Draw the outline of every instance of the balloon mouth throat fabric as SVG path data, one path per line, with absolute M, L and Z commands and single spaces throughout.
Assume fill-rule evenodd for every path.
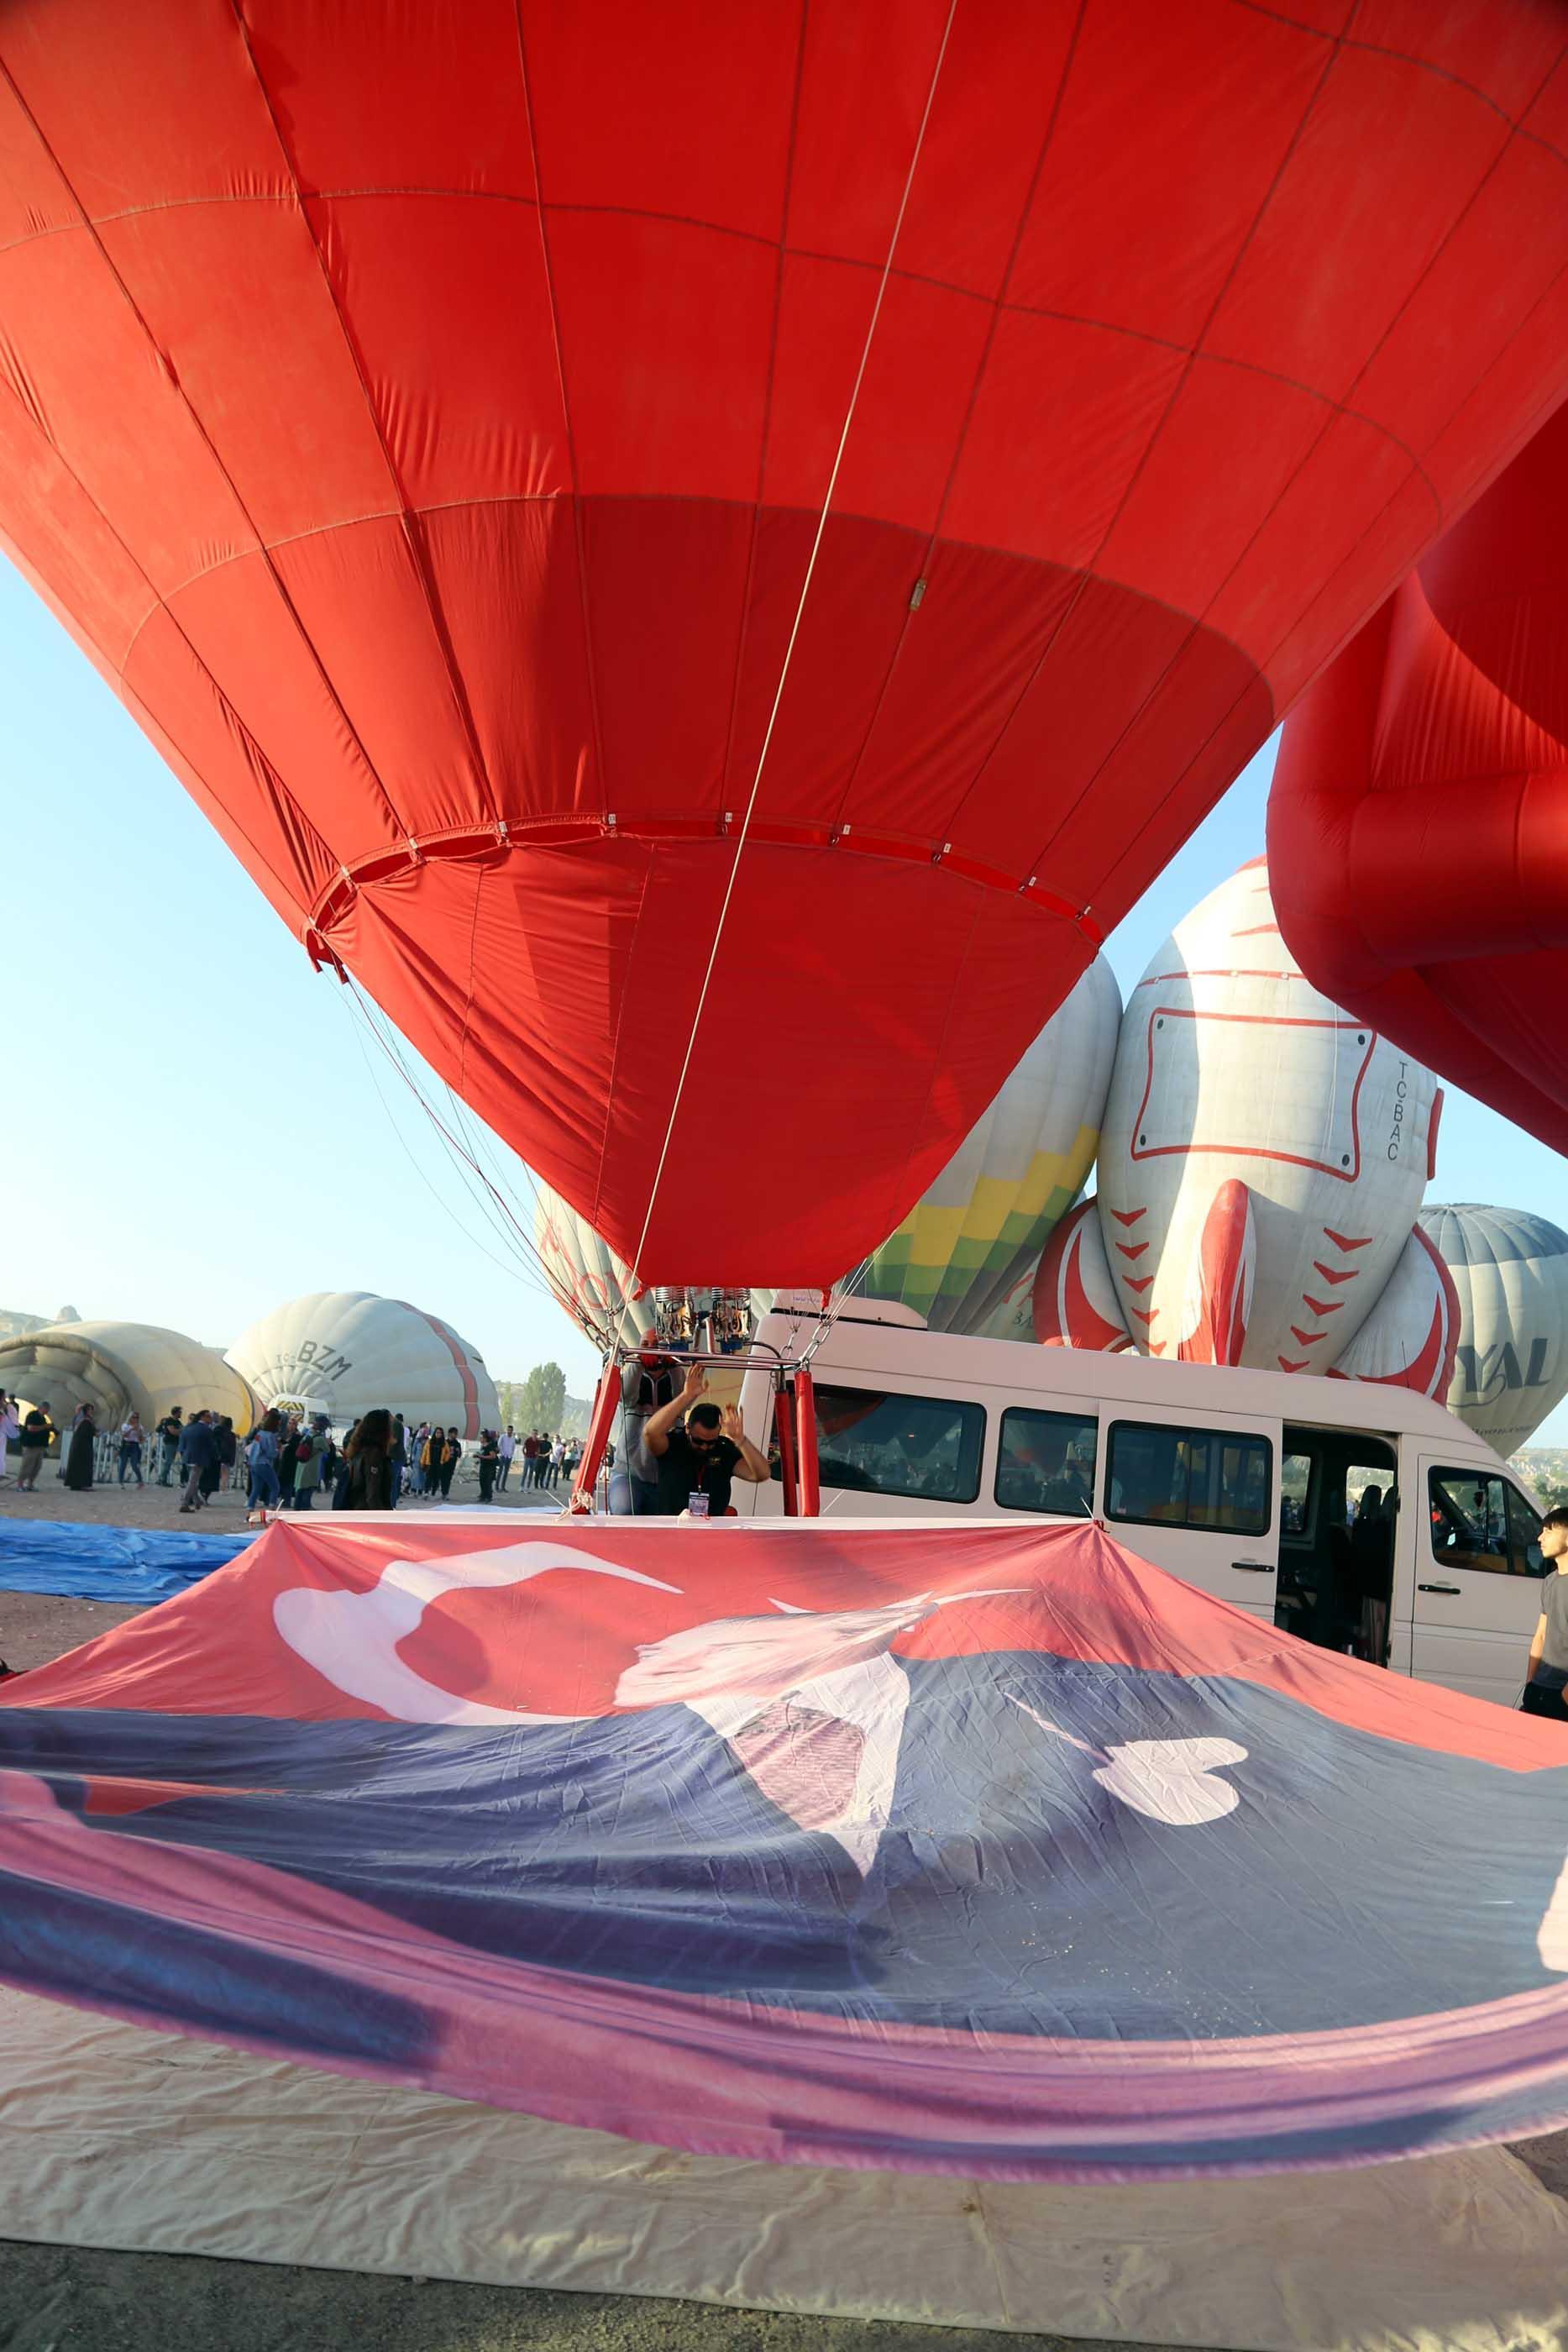
M 404 846 L 375 852 L 344 864 L 306 913 L 305 944 L 319 962 L 338 964 L 329 940 L 359 893 L 378 884 L 405 882 L 427 864 L 455 865 L 503 871 L 529 855 L 613 840 L 653 846 L 664 843 L 733 845 L 737 834 L 734 814 L 622 817 L 608 811 L 559 817 L 515 818 L 410 839 Z M 951 839 L 886 832 L 850 823 L 753 820 L 747 838 L 758 846 L 806 851 L 838 849 L 854 856 L 941 868 L 956 879 L 1018 898 L 1072 925 L 1092 948 L 1103 946 L 1106 932 L 1091 909 L 1046 887 L 1038 873 L 992 865 L 955 846 Z

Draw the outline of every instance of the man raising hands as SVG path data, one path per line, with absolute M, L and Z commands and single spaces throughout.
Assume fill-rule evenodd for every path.
M 721 1411 L 707 1399 L 708 1381 L 701 1367 L 693 1366 L 679 1394 L 648 1418 L 643 1429 L 643 1443 L 658 1466 L 658 1515 L 677 1517 L 690 1508 L 694 1496 L 706 1496 L 708 1516 L 722 1516 L 729 1509 L 732 1480 L 737 1475 L 755 1485 L 766 1482 L 770 1473 L 765 1456 L 745 1437 L 738 1409 L 732 1405 Z M 685 1414 L 685 1428 L 674 1426 Z

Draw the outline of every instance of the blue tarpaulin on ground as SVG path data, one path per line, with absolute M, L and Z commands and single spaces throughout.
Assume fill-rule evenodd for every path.
M 235 1558 L 255 1537 L 239 1530 L 212 1534 L 43 1521 L 0 1520 L 0 1591 L 43 1593 L 105 1601 L 153 1603 L 173 1597 Z

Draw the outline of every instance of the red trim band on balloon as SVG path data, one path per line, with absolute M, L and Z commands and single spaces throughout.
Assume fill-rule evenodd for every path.
M 733 835 L 729 814 L 707 817 L 643 816 L 624 824 L 610 812 L 553 818 L 506 820 L 503 826 L 469 827 L 422 837 L 402 847 L 380 851 L 343 866 L 311 908 L 306 938 L 315 937 L 333 962 L 337 961 L 326 941 L 361 888 L 412 873 L 427 861 L 495 864 L 528 847 L 560 849 L 607 839 L 726 841 Z M 946 842 L 834 825 L 756 821 L 749 826 L 748 840 L 773 846 L 841 849 L 859 856 L 904 863 L 937 865 L 962 879 L 1027 900 L 1047 913 L 1069 920 L 1094 948 L 1102 945 L 1106 933 L 1089 910 L 1040 885 L 1034 875 L 1019 876 L 953 851 Z

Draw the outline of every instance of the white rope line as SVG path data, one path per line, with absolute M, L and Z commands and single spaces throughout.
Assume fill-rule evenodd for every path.
M 641 1280 L 641 1264 L 722 939 L 811 583 L 863 382 L 929 121 L 958 1 L 951 0 L 948 10 L 849 402 L 758 757 L 689 1034 L 638 1244 L 628 1269 L 635 1281 Z M 617 1328 L 624 1325 L 624 1308 Z
M 538 1287 L 514 1264 L 507 1264 L 470 1231 L 417 1160 L 400 1126 L 377 1077 L 351 1003 L 345 1001 L 344 1008 L 354 1040 L 391 1128 L 413 1170 L 442 1210 L 452 1220 L 469 1244 L 511 1277 L 532 1288 Z
M 508 1270 L 525 1286 L 565 1306 L 560 1291 L 532 1239 L 490 1178 L 470 1153 L 455 1140 L 427 1097 L 393 1042 L 394 1034 L 385 1034 L 356 982 L 348 983 L 349 1004 L 386 1056 L 443 1142 L 476 1206 L 485 1214 L 505 1246 L 512 1250 L 517 1264 Z M 465 1169 L 476 1178 L 489 1202 L 472 1188 Z M 476 1243 L 487 1256 L 494 1255 Z

